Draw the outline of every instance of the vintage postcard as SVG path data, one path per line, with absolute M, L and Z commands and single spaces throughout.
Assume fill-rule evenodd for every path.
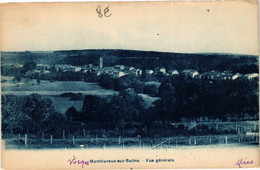
M 6 170 L 51 169 L 144 169 L 253 168 L 259 167 L 259 99 L 258 0 L 241 1 L 195 1 L 157 2 L 86 2 L 8 3 L 0 4 L 0 40 L 1 62 L 1 168 Z

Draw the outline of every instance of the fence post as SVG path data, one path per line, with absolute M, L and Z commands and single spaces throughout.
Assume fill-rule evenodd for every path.
M 103 134 L 103 138 L 107 137 L 106 136 L 105 133 L 106 135 L 106 131 L 104 129 Z
M 51 134 L 50 139 L 50 143 L 52 146 L 52 142 L 53 138 Z
M 227 136 L 225 136 L 225 144 L 229 143 L 228 142 Z
M 19 139 L 21 139 L 20 132 L 19 134 Z
M 86 136 L 85 129 L 83 127 L 83 134 L 85 138 Z
M 121 142 L 121 136 L 119 136 L 118 143 L 119 145 Z
M 72 139 L 73 141 L 73 145 L 75 145 L 75 143 L 74 134 Z
M 211 140 L 212 140 L 210 136 L 209 138 L 209 144 L 211 144 Z
M 162 140 L 161 142 L 161 150 L 162 148 Z
M 42 132 L 42 143 L 44 139 L 44 132 Z
M 189 137 L 189 145 L 191 145 L 191 137 Z
M 65 141 L 65 130 L 63 130 L 63 141 Z
M 176 137 L 175 142 L 176 148 L 178 143 L 177 140 L 177 139 Z
M 141 142 L 140 135 L 136 136 L 138 137 L 138 140 L 139 148 L 141 148 Z
M 216 130 L 218 130 L 218 123 L 216 123 Z
M 194 137 L 194 147 L 196 144 L 196 137 Z
M 254 122 L 254 132 L 256 129 L 256 124 Z
M 193 123 L 194 129 L 197 129 L 197 124 L 195 122 Z
M 96 134 L 96 145 L 98 145 L 98 136 Z
M 27 145 L 27 134 L 25 134 L 25 145 Z
M 168 140 L 170 141 L 168 141 L 169 143 L 169 148 L 171 144 L 171 140 L 170 136 Z

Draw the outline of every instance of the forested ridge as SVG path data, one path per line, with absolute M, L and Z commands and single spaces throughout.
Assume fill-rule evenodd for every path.
M 146 51 L 124 50 L 78 50 L 58 51 L 42 53 L 40 52 L 1 52 L 1 60 L 2 64 L 13 64 L 18 63 L 22 64 L 33 61 L 37 63 L 46 64 L 67 64 L 76 65 L 80 66 L 88 64 L 93 64 L 98 65 L 99 59 L 102 56 L 104 60 L 104 66 L 113 66 L 117 64 L 121 64 L 142 69 L 154 69 L 157 67 L 164 67 L 167 69 L 175 69 L 179 70 L 190 69 L 194 69 L 201 73 L 212 70 L 222 71 L 229 70 L 243 74 L 255 72 L 258 72 L 258 57 L 251 55 L 227 54 L 207 53 L 203 54 L 199 53 L 189 54 L 191 53 L 178 53 L 162 52 Z

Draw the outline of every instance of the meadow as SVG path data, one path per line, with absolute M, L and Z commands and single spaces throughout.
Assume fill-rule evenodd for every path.
M 118 94 L 118 91 L 111 90 L 103 88 L 96 83 L 80 81 L 51 81 L 41 80 L 38 84 L 36 79 L 32 79 L 24 78 L 19 82 L 13 81 L 13 77 L 7 76 L 2 76 L 1 78 L 2 84 L 1 82 L 2 94 L 26 95 L 29 95 L 35 93 L 51 98 L 53 102 L 53 105 L 56 111 L 65 114 L 68 108 L 74 106 L 79 111 L 82 107 L 82 100 L 72 100 L 68 97 L 61 97 L 60 95 L 64 93 L 70 93 L 68 92 L 77 93 L 81 93 L 84 95 L 93 95 L 97 96 L 106 97 Z M 145 102 L 146 107 L 152 106 L 153 102 L 159 99 L 158 97 L 152 97 L 148 95 L 144 94 L 138 94 L 143 98 Z

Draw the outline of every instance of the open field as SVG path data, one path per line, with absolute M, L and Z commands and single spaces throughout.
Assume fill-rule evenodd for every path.
M 148 108 L 151 106 L 153 106 L 153 103 L 161 98 L 157 97 L 152 97 L 146 94 L 137 94 L 142 97 L 145 102 L 145 107 Z
M 54 82 L 42 80 L 41 81 L 38 85 L 36 80 L 34 79 L 22 79 L 22 81 L 18 83 L 13 82 L 10 78 L 9 76 L 7 80 L 7 78 L 3 76 L 2 79 L 4 79 L 7 81 L 2 82 L 2 93 L 4 94 L 8 93 L 12 93 L 16 95 L 28 95 L 33 93 L 37 93 L 43 95 L 57 95 L 68 92 L 72 92 L 79 93 L 95 95 L 110 95 L 117 94 L 118 92 L 111 90 L 104 89 L 97 84 L 98 83 L 93 83 L 81 81 L 52 81 Z
M 73 106 L 78 110 L 82 109 L 83 100 L 70 100 L 69 97 L 60 97 L 61 94 L 70 92 L 77 93 L 81 93 L 85 95 L 92 95 L 105 96 L 109 95 L 118 94 L 118 92 L 111 90 L 104 89 L 97 84 L 98 83 L 94 83 L 79 81 L 57 81 L 53 82 L 42 80 L 41 80 L 40 84 L 37 84 L 37 81 L 33 79 L 22 79 L 22 81 L 18 83 L 16 83 L 12 81 L 13 77 L 9 77 L 3 76 L 2 79 L 7 80 L 2 83 L 2 94 L 26 95 L 29 95 L 35 93 L 42 95 L 45 97 L 51 98 L 54 107 L 56 111 L 65 114 L 65 113 L 69 107 Z
M 94 95 L 106 97 L 106 96 L 117 95 L 119 91 L 115 91 L 103 88 L 96 83 L 87 82 L 81 81 L 56 81 L 50 82 L 52 81 L 41 80 L 38 85 L 37 80 L 33 79 L 28 79 L 22 78 L 21 82 L 16 82 L 12 81 L 14 77 L 3 76 L 1 77 L 2 81 L 1 86 L 2 90 L 2 94 L 26 95 L 29 95 L 35 93 L 51 98 L 53 102 L 54 107 L 56 111 L 64 114 L 69 107 L 74 106 L 79 111 L 82 107 L 82 100 L 75 100 L 73 101 L 68 98 L 60 97 L 61 94 L 70 92 L 75 93 L 81 93 L 84 95 Z M 153 102 L 159 99 L 158 97 L 152 97 L 148 95 L 144 94 L 138 94 L 143 98 L 145 102 L 145 107 L 151 107 Z

